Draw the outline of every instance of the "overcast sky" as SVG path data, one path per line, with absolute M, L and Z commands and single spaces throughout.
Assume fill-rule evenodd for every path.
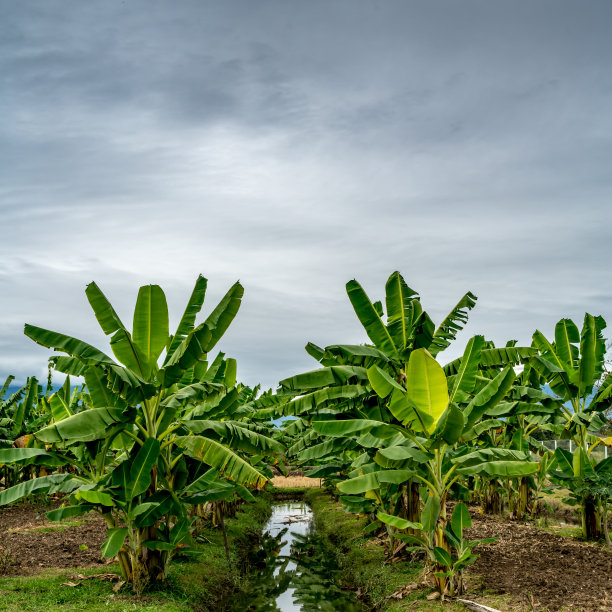
M 72 334 L 108 350 L 83 291 L 95 279 L 127 323 L 140 285 L 156 282 L 166 290 L 173 323 L 178 321 L 198 272 L 209 278 L 207 311 L 237 278 L 246 288 L 241 311 L 219 347 L 238 360 L 240 377 L 247 383 L 274 387 L 280 379 L 317 365 L 302 349 L 308 340 L 323 345 L 368 341 L 345 295 L 345 282 L 356 277 L 374 299 L 382 298 L 388 274 L 399 269 L 437 323 L 468 289 L 480 297 L 467 328 L 440 361 L 458 356 L 470 335 L 481 333 L 501 344 L 511 337 L 528 344 L 536 327 L 551 336 L 556 320 L 567 315 L 581 323 L 585 310 L 612 320 L 612 111 L 612 3 L 608 1 L 517 0 L 279 1 L 0 1 L 0 202 L 3 223 L 0 264 L 0 376 L 44 375 L 48 352 L 22 335 L 25 322 Z

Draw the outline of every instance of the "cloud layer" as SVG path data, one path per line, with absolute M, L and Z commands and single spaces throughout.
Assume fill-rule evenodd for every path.
M 26 321 L 106 346 L 84 296 L 85 284 L 95 279 L 127 321 L 141 283 L 162 284 L 176 322 L 198 272 L 209 278 L 208 309 L 238 277 L 246 288 L 243 308 L 220 348 L 237 358 L 243 380 L 273 387 L 279 379 L 312 365 L 302 348 L 309 339 L 321 345 L 367 341 L 344 293 L 344 283 L 356 277 L 374 298 L 381 298 L 387 276 L 397 268 L 422 296 L 426 307 L 438 322 L 468 288 L 480 297 L 469 326 L 447 358 L 455 357 L 471 333 L 483 333 L 500 343 L 512 337 L 528 343 L 535 327 L 549 334 L 559 317 L 581 319 L 585 310 L 611 319 L 610 254 L 612 134 L 610 2 L 396 2 L 165 2 L 3 2 L 0 35 L 0 203 L 4 224 L 0 263 L 0 375 L 42 375 L 48 354 L 21 334 Z

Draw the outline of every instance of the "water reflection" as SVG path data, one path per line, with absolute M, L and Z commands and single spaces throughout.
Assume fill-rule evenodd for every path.
M 336 581 L 338 571 L 333 554 L 325 546 L 314 530 L 312 511 L 304 502 L 284 502 L 273 505 L 271 517 L 265 527 L 260 548 L 254 554 L 250 564 L 256 569 L 249 588 L 243 595 L 232 602 L 229 609 L 237 612 L 247 610 L 255 612 L 270 610 L 284 612 L 303 611 L 360 612 L 365 609 L 350 593 L 339 588 Z

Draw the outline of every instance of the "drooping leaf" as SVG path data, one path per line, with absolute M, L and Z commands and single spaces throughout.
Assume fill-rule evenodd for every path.
M 148 438 L 139 450 L 131 465 L 130 472 L 130 481 L 128 495 L 128 500 L 132 500 L 139 495 L 145 492 L 150 485 L 152 468 L 157 462 L 160 452 L 160 442 L 154 438 Z
M 378 489 L 383 483 L 392 484 L 401 484 L 409 480 L 413 473 L 411 470 L 384 470 L 366 474 L 338 483 L 337 487 L 340 492 L 351 495 L 363 493 L 370 490 Z
M 444 549 L 440 547 L 434 547 L 433 552 L 437 562 L 441 565 L 448 568 L 452 567 L 452 559 L 449 553 Z
M 507 366 L 488 383 L 484 388 L 480 390 L 464 410 L 464 415 L 466 419 L 465 429 L 471 429 L 486 412 L 498 404 L 506 395 L 510 389 L 516 376 L 515 372 L 511 366 Z
M 80 489 L 74 493 L 76 499 L 84 501 L 90 504 L 106 506 L 109 507 L 114 506 L 114 501 L 108 492 L 85 489 Z
M 367 377 L 372 387 L 379 397 L 384 398 L 388 396 L 394 389 L 398 389 L 400 391 L 405 392 L 405 389 L 386 372 L 374 364 L 367 371 Z
M 97 408 L 78 413 L 68 418 L 46 427 L 36 433 L 35 437 L 42 442 L 49 443 L 68 441 L 89 441 L 104 438 L 109 426 L 124 421 L 126 417 L 123 410 L 118 408 Z
M 108 558 L 114 558 L 119 552 L 124 542 L 128 532 L 128 528 L 112 528 L 107 530 L 107 537 L 101 548 L 102 556 Z
M 388 513 L 378 512 L 376 517 L 382 522 L 398 529 L 404 530 L 405 529 L 414 529 L 421 530 L 422 528 L 421 523 L 415 523 L 399 517 L 387 514 Z
M 93 505 L 80 504 L 82 505 L 70 506 L 64 506 L 48 512 L 46 514 L 47 519 L 51 521 L 60 521 L 67 518 L 72 518 L 77 516 L 81 516 L 89 512 L 96 507 Z
M 81 483 L 71 474 L 52 474 L 25 481 L 12 487 L 0 491 L 0 506 L 8 504 L 38 492 L 47 491 L 59 485 L 68 481 L 74 481 L 76 486 Z
M 82 362 L 88 365 L 95 365 L 101 363 L 112 365 L 116 365 L 112 359 L 94 347 L 80 340 L 66 335 L 41 328 L 32 325 L 26 324 L 24 330 L 24 334 L 42 346 L 66 353 L 79 358 Z
M 177 445 L 189 456 L 218 469 L 227 478 L 243 485 L 261 488 L 266 483 L 268 479 L 243 459 L 222 445 L 212 440 L 196 435 L 177 437 Z

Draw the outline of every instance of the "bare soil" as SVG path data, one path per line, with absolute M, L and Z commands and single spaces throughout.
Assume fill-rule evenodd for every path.
M 0 573 L 7 574 L 29 575 L 37 573 L 46 568 L 71 568 L 95 566 L 103 567 L 107 562 L 101 556 L 100 548 L 105 539 L 106 523 L 99 515 L 93 513 L 61 523 L 54 523 L 47 520 L 45 513 L 55 507 L 24 505 L 19 504 L 0 508 Z M 77 526 L 68 526 L 69 522 L 78 522 Z
M 529 525 L 480 514 L 472 510 L 473 527 L 465 531 L 469 540 L 493 537 L 499 538 L 496 542 L 477 546 L 475 552 L 481 556 L 470 569 L 470 574 L 478 575 L 482 579 L 481 588 L 497 593 L 509 593 L 535 611 L 546 610 L 550 612 L 561 610 L 587 612 L 612 611 L 612 551 L 600 545 L 584 542 L 571 538 L 553 534 Z

